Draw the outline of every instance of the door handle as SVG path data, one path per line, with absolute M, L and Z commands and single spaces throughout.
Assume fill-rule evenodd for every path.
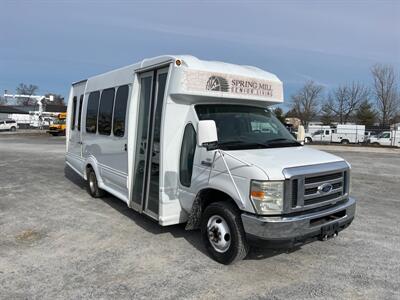
M 127 144 L 124 144 L 124 151 L 127 151 Z

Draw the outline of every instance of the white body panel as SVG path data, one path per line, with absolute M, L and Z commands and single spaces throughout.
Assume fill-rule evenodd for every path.
M 210 169 L 201 162 L 213 160 L 214 151 L 208 151 L 202 147 L 196 146 L 190 187 L 182 185 L 180 181 L 180 155 L 185 126 L 192 124 L 196 131 L 199 120 L 193 105 L 204 103 L 212 103 L 245 104 L 262 107 L 283 102 L 283 91 L 282 82 L 274 75 L 254 67 L 233 65 L 219 62 L 202 61 L 190 56 L 164 56 L 145 60 L 139 63 L 94 77 L 73 85 L 69 96 L 67 123 L 67 148 L 66 163 L 86 180 L 86 169 L 89 164 L 94 170 L 98 179 L 99 186 L 127 203 L 127 205 L 154 218 L 162 225 L 167 225 L 186 222 L 196 196 L 202 189 L 216 189 L 230 196 L 242 210 L 254 213 L 254 209 L 249 199 L 250 180 L 283 180 L 283 168 L 313 164 L 320 164 L 342 160 L 335 156 L 315 150 L 301 147 L 235 151 L 230 151 L 234 156 L 249 162 L 244 164 L 226 155 L 226 161 L 234 179 L 233 183 L 221 158 L 217 156 L 210 175 Z M 117 137 L 112 134 L 108 136 L 86 132 L 86 112 L 90 93 L 116 87 L 130 85 L 124 137 Z M 81 131 L 71 128 L 74 95 L 79 98 L 82 93 L 84 97 L 81 119 Z M 150 120 L 147 140 L 149 144 L 137 142 L 146 140 L 143 134 L 143 113 L 142 100 L 148 96 L 151 102 L 148 112 Z M 148 204 L 142 202 L 149 196 L 158 198 L 158 210 L 147 210 Z M 137 197 L 138 179 L 141 175 L 144 180 L 144 197 L 141 203 Z M 164 77 L 165 89 L 162 98 L 158 99 L 163 73 L 168 75 Z M 145 81 L 148 76 L 152 77 L 150 94 L 146 94 Z M 159 141 L 153 140 L 158 123 L 159 125 Z M 75 129 L 78 124 L 79 115 L 75 115 Z M 143 160 L 144 164 L 139 169 L 136 163 Z M 153 175 L 157 175 L 158 182 L 152 182 Z M 161 113 L 157 116 L 157 108 L 162 109 Z M 159 168 L 153 170 L 154 164 Z

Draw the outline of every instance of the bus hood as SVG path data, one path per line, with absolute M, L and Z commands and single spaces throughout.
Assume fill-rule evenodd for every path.
M 284 180 L 283 170 L 286 168 L 298 167 L 303 166 L 320 164 L 333 162 L 344 161 L 343 159 L 329 153 L 317 150 L 307 146 L 301 146 L 297 147 L 289 147 L 265 149 L 237 150 L 226 151 L 230 154 L 246 162 L 254 165 L 262 169 L 268 176 L 269 180 Z

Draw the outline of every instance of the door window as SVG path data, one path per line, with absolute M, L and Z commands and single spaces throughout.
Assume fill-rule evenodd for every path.
M 152 85 L 152 76 L 151 76 L 141 78 L 140 85 L 139 113 L 138 116 L 137 137 L 135 151 L 135 161 L 134 170 L 135 174 L 134 179 L 134 184 L 132 193 L 133 201 L 139 204 L 142 202 L 142 196 L 143 196 L 145 168 L 146 166 L 145 162 L 147 149 L 148 135 L 150 108 Z
M 196 133 L 192 124 L 187 124 L 185 128 L 184 133 L 181 149 L 180 162 L 180 181 L 183 186 L 190 187 L 193 167 L 193 163 L 196 146 Z
M 161 122 L 163 103 L 165 89 L 167 76 L 167 73 L 160 73 L 157 78 L 157 93 L 155 101 L 155 107 L 152 143 L 151 156 L 150 178 L 148 202 L 147 208 L 154 213 L 158 214 L 159 208 L 159 179 L 160 157 L 160 146 L 161 126 Z
M 81 119 L 82 111 L 83 99 L 84 95 L 82 95 L 80 96 L 79 107 L 78 121 L 77 128 L 79 132 L 81 128 Z
M 75 128 L 76 114 L 77 98 L 75 95 L 73 98 L 72 118 L 71 125 L 71 130 L 74 130 Z
M 325 135 L 329 135 L 330 134 L 329 130 L 326 130 L 325 133 Z

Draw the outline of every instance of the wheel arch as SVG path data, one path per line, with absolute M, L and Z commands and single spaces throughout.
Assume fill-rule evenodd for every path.
M 200 190 L 197 194 L 193 203 L 192 208 L 187 221 L 185 229 L 188 230 L 199 229 L 202 215 L 206 207 L 212 203 L 218 202 L 225 201 L 232 203 L 239 211 L 239 207 L 233 197 L 227 193 L 221 190 L 214 188 L 208 187 Z

